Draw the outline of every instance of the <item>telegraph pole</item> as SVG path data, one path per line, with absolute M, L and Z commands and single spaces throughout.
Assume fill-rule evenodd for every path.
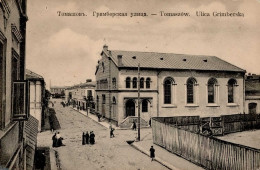
M 138 136 L 137 141 L 140 141 L 140 126 L 141 128 L 140 123 L 141 125 L 140 117 L 140 62 L 138 65 Z

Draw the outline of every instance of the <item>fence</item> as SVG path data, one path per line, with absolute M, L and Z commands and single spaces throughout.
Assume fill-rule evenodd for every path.
M 209 137 L 203 136 L 198 133 L 194 133 L 187 130 L 182 129 L 172 124 L 166 123 L 165 119 L 159 118 L 152 118 L 152 124 L 153 142 L 158 145 L 186 159 L 207 169 L 212 169 L 216 170 L 221 169 L 225 170 L 230 169 L 244 170 L 245 169 L 255 170 L 260 168 L 260 150 L 233 143 L 220 140 L 213 137 Z

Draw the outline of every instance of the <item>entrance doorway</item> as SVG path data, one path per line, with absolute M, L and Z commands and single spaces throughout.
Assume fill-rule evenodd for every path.
M 126 103 L 126 117 L 131 116 L 135 116 L 135 104 L 133 100 L 128 100 Z
M 256 111 L 257 103 L 249 103 L 249 107 L 248 105 L 249 110 L 249 114 L 256 114 Z

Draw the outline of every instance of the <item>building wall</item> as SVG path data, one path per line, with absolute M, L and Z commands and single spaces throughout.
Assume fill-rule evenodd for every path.
M 159 116 L 183 116 L 190 115 L 211 116 L 217 116 L 225 114 L 235 114 L 244 112 L 243 108 L 244 94 L 244 81 L 243 76 L 239 73 L 233 73 L 225 72 L 221 73 L 211 72 L 181 71 L 164 71 L 159 74 L 159 109 Z M 167 105 L 163 104 L 164 95 L 163 90 L 163 82 L 166 77 L 172 77 L 175 82 L 175 91 L 173 92 L 173 96 L 175 103 L 172 105 Z M 188 105 L 186 101 L 186 85 L 188 77 L 194 77 L 197 81 L 198 84 L 197 89 L 197 100 L 196 105 Z M 207 85 L 209 78 L 216 78 L 219 84 L 218 89 L 218 100 L 216 105 L 208 104 L 207 91 Z M 236 79 L 238 85 L 235 92 L 235 104 L 228 104 L 228 92 L 227 85 L 230 78 Z
M 260 114 L 260 96 L 257 97 L 253 96 L 254 97 L 250 96 L 246 96 L 245 105 L 245 113 L 248 114 L 249 112 L 249 104 L 252 103 L 256 103 L 256 113 L 259 114 Z
M 22 121 L 18 122 L 12 119 L 12 80 L 24 80 L 25 76 L 24 70 L 25 68 L 25 41 L 26 19 L 20 13 L 19 9 L 24 10 L 26 5 L 26 2 L 22 0 L 21 1 L 11 0 L 0 0 L 0 43 L 3 44 L 3 54 L 1 50 L 0 57 L 5 59 L 2 61 L 3 67 L 0 68 L 2 73 L 0 82 L 2 90 L 0 103 L 0 166 L 4 168 L 15 169 L 22 169 L 23 167 L 22 162 L 23 164 L 23 130 L 24 124 Z M 18 70 L 17 75 L 17 79 L 12 76 L 12 58 L 15 54 L 18 62 L 17 66 Z M 18 35 L 24 36 L 23 37 L 20 42 L 15 37 L 12 31 L 12 26 L 16 27 Z M 20 26 L 20 22 L 24 22 L 24 25 Z M 20 7 L 18 3 L 22 6 Z M 26 11 L 22 11 L 26 13 Z
M 103 54 L 101 59 L 98 64 L 98 69 L 96 73 L 96 92 L 95 96 L 96 104 L 96 112 L 101 114 L 106 117 L 111 119 L 117 121 L 117 117 L 118 111 L 114 103 L 112 107 L 112 97 L 115 96 L 117 100 L 117 91 L 119 84 L 118 74 L 118 70 L 114 62 L 108 58 L 105 54 Z M 108 85 L 107 83 L 107 88 L 100 88 L 98 81 L 103 80 L 107 78 Z M 112 78 L 116 78 L 116 88 L 112 87 Z M 103 105 L 102 100 L 102 95 L 105 95 L 105 102 Z M 98 104 L 97 101 L 97 95 L 99 98 Z M 109 94 L 109 89 L 112 90 Z
M 42 92 L 44 87 L 40 81 L 30 81 L 30 115 L 31 115 L 37 119 L 39 121 L 38 126 L 38 131 L 41 131 L 42 113 Z

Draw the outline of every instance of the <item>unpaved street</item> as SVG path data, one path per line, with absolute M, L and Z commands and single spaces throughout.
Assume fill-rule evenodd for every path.
M 63 108 L 60 104 L 60 100 L 56 100 L 56 103 L 54 107 L 56 111 L 58 120 L 59 120 L 61 127 L 59 131 L 61 135 L 64 139 L 65 146 L 58 148 L 53 148 L 58 152 L 61 163 L 61 168 L 66 170 L 103 169 L 121 170 L 124 169 L 130 170 L 137 169 L 157 170 L 162 169 L 168 169 L 155 161 L 151 162 L 150 158 L 142 153 L 133 148 L 125 142 L 127 140 L 131 140 L 135 139 L 137 131 L 127 130 L 115 130 L 115 138 L 110 138 L 109 134 L 109 130 L 91 119 L 81 114 L 69 107 Z M 96 138 L 95 137 L 96 143 L 95 145 L 82 145 L 82 131 L 94 131 Z M 43 140 L 51 146 L 51 138 L 46 138 L 42 137 L 42 139 L 37 140 Z

